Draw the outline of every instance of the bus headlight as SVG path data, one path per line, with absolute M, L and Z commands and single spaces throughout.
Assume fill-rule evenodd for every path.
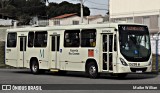
M 129 65 L 123 60 L 125 59 L 120 58 L 120 60 L 122 64 L 122 65 L 127 66 Z

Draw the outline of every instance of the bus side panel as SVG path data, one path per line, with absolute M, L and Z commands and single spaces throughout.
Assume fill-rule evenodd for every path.
M 77 49 L 73 48 L 63 48 L 61 53 L 60 56 L 60 60 L 61 64 L 62 64 L 62 62 L 65 62 L 65 69 L 67 70 L 74 71 L 84 71 L 85 65 L 82 60 L 82 58 L 86 55 L 81 54 L 83 53 L 79 51 L 83 49 L 75 48 Z M 61 67 L 62 70 L 64 67 L 64 65 L 60 65 L 62 66 Z
M 99 60 L 98 62 L 99 58 L 98 60 L 99 56 L 99 50 L 96 46 L 95 48 L 64 48 L 63 47 L 62 52 L 60 56 L 61 64 L 63 64 L 62 63 L 65 63 L 65 67 L 64 66 L 64 64 L 63 65 L 61 65 L 61 69 L 64 69 L 65 68 L 66 70 L 75 71 L 85 71 L 85 68 L 86 62 L 88 59 L 92 59 L 96 61 L 99 68 L 99 62 L 98 64 Z M 89 56 L 89 50 L 93 50 L 94 54 L 91 58 L 91 56 Z
M 33 43 L 34 41 L 34 45 L 33 45 L 29 47 L 27 46 L 31 43 L 28 41 L 29 36 L 30 37 L 28 34 L 27 42 L 28 40 L 27 45 L 26 58 L 27 64 L 26 64 L 27 66 L 25 67 L 30 68 L 31 59 L 34 58 L 34 60 L 37 60 L 39 65 L 39 69 L 49 69 L 48 67 L 49 61 L 48 48 L 49 50 L 48 43 L 49 43 L 48 38 L 49 40 L 48 32 L 46 33 L 46 30 L 44 33 L 44 30 L 41 34 L 40 32 L 42 31 L 35 31 L 35 35 L 34 33 L 35 36 L 37 35 L 37 37 L 35 37 L 33 37 L 36 38 L 36 40 L 35 42 L 35 39 L 34 39 Z M 40 40 L 42 39 L 40 38 L 45 38 L 47 36 L 46 40 Z M 38 43 L 39 44 L 35 46 L 35 44 L 37 41 Z M 47 40 L 47 46 L 46 43 L 44 45 L 43 43 L 46 42 Z M 38 37 L 39 36 L 40 39 L 38 39 Z M 45 33 L 47 35 L 45 35 L 44 35 Z M 31 32 L 33 32 L 32 30 Z
M 89 59 L 93 59 L 97 62 L 98 68 L 99 66 L 99 62 L 98 64 L 99 58 L 99 48 L 98 46 L 97 48 L 98 44 L 97 42 L 97 46 L 95 47 L 64 47 L 64 41 L 62 42 L 61 43 L 62 46 L 60 46 L 64 48 L 60 49 L 61 50 L 60 55 L 60 62 L 62 63 L 66 63 L 62 65 L 61 64 L 61 69 L 65 69 L 64 68 L 67 70 L 72 71 L 85 71 L 86 60 L 87 61 Z M 89 55 L 89 51 L 93 51 L 93 56 L 91 56 Z M 62 39 L 63 41 L 64 39 L 64 35 Z M 96 41 L 100 40 L 97 37 L 97 40 Z M 98 34 L 98 29 L 97 32 Z M 98 35 L 96 36 L 98 37 Z M 64 66 L 65 64 L 65 68 Z
M 5 64 L 8 65 L 15 67 L 17 67 L 18 63 L 17 65 L 17 48 L 6 48 L 6 54 L 5 52 L 6 56 L 5 55 L 6 59 Z
M 15 42 L 14 45 L 16 46 L 12 47 L 7 47 L 7 42 L 8 44 L 7 40 L 8 42 L 7 38 L 8 40 L 8 34 L 9 32 L 6 33 L 6 37 L 5 50 L 5 64 L 10 66 L 17 67 L 18 66 L 17 61 L 17 56 L 18 58 L 17 53 L 17 45 Z M 17 38 L 17 35 L 15 35 L 16 37 L 14 38 Z M 15 32 L 15 34 L 16 34 L 16 33 Z M 10 34 L 10 36 L 11 36 L 11 35 Z M 13 44 L 13 43 L 12 42 L 12 44 Z
M 30 62 L 31 58 L 36 58 L 38 61 L 39 65 L 39 69 L 48 69 L 48 50 L 45 48 L 35 48 L 31 49 L 33 48 L 28 48 L 27 51 L 27 66 L 25 67 L 29 68 L 30 66 Z
M 48 48 L 47 47 L 43 49 L 39 49 L 38 51 L 39 51 L 37 55 L 39 55 L 39 58 L 38 56 L 39 59 L 38 58 L 39 61 L 39 68 L 42 69 L 50 69 L 48 68 L 49 62 L 49 57 L 48 52 Z

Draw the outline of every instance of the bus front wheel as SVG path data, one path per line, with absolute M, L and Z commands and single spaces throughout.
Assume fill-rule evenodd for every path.
M 99 76 L 98 69 L 95 63 L 94 62 L 90 62 L 87 66 L 86 72 L 89 77 L 92 78 L 97 78 Z
M 30 68 L 32 73 L 34 74 L 38 74 L 39 72 L 39 66 L 37 61 L 35 60 L 34 59 L 31 63 L 31 67 Z

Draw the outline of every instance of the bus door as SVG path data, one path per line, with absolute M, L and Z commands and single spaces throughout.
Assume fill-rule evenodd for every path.
M 59 60 L 59 54 L 60 40 L 60 34 L 55 34 L 51 35 L 50 45 L 51 43 L 50 47 L 51 49 L 50 60 L 50 68 L 57 69 L 59 69 L 60 65 Z
M 19 36 L 18 40 L 19 40 L 18 46 L 19 46 L 18 52 L 19 54 L 18 63 L 18 67 L 25 67 L 25 63 L 26 51 L 26 36 Z
M 102 34 L 102 60 L 103 64 L 102 68 L 103 66 L 103 71 L 107 71 L 112 72 L 113 70 L 113 34 Z

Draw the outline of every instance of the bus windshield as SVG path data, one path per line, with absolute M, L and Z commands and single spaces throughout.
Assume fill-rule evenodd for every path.
M 119 34 L 120 40 L 119 38 L 120 46 L 120 51 L 123 56 L 129 61 L 134 62 L 139 62 L 148 61 L 151 53 L 150 39 L 149 34 L 148 28 L 145 26 L 139 26 L 131 25 L 133 26 L 128 25 L 122 26 L 123 25 L 119 26 Z

